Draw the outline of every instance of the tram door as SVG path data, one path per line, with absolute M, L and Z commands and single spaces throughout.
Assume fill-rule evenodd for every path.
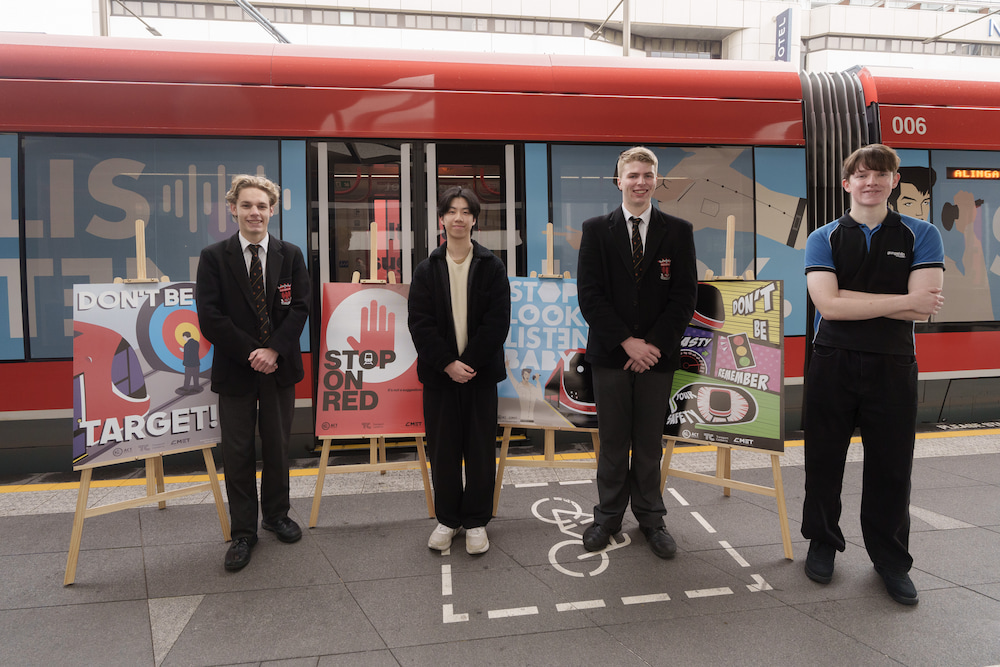
M 314 245 L 318 252 L 319 282 L 351 282 L 356 272 L 363 281 L 372 277 L 388 281 L 390 272 L 397 283 L 409 283 L 416 263 L 439 245 L 444 237 L 437 218 L 438 195 L 456 184 L 477 193 L 482 209 L 473 238 L 505 260 L 510 275 L 516 275 L 517 212 L 514 146 L 499 144 L 447 144 L 392 142 L 352 142 L 324 141 L 310 143 L 309 164 L 316 193 L 311 198 L 318 230 Z M 372 239 L 375 247 L 373 274 Z
M 428 197 L 427 232 L 428 253 L 444 241 L 444 232 L 437 218 L 436 204 L 440 195 L 451 187 L 460 186 L 474 192 L 482 206 L 473 236 L 478 243 L 491 250 L 504 261 L 508 268 L 508 275 L 516 275 L 516 249 L 518 242 L 516 219 L 519 203 L 516 193 L 516 165 L 514 145 L 486 144 L 427 144 L 425 148 L 426 158 L 427 191 L 434 194 Z

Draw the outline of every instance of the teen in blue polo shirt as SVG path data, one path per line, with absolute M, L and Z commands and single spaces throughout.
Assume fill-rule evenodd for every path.
M 806 380 L 805 405 L 805 449 L 806 491 L 801 532 L 811 542 L 804 570 L 809 578 L 824 585 L 832 580 L 836 551 L 844 551 L 846 543 L 839 525 L 842 485 L 847 451 L 855 428 L 859 426 L 864 447 L 864 462 L 861 522 L 866 549 L 891 598 L 903 604 L 916 604 L 919 596 L 908 574 L 913 562 L 908 550 L 910 482 L 914 447 L 917 399 L 917 374 L 913 322 L 926 320 L 941 309 L 944 259 L 941 235 L 932 224 L 888 210 L 886 202 L 899 180 L 899 158 L 893 149 L 876 143 L 856 151 L 844 161 L 842 185 L 852 200 L 848 213 L 813 232 L 807 239 L 805 268 L 809 295 L 817 310 L 813 352 Z

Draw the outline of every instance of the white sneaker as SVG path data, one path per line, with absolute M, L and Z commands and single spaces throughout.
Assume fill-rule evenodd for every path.
M 444 551 L 450 548 L 452 540 L 459 531 L 458 528 L 453 529 L 439 523 L 432 533 L 428 541 L 428 547 L 435 550 Z
M 486 552 L 489 548 L 489 542 L 485 527 L 470 528 L 466 532 L 466 549 L 469 554 L 480 554 Z

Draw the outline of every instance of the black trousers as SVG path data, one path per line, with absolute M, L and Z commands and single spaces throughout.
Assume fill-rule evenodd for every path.
M 463 527 L 467 529 L 486 526 L 492 517 L 492 501 L 496 472 L 497 385 L 487 382 L 482 384 L 454 384 L 443 389 L 424 386 L 423 392 L 423 408 L 434 492 L 436 516 L 439 522 L 451 528 Z M 463 459 L 465 466 L 465 480 L 463 485 Z
M 641 527 L 662 527 L 666 510 L 660 490 L 660 466 L 662 455 L 662 438 L 673 374 L 654 372 L 637 373 L 621 369 L 592 366 L 592 372 L 600 441 L 600 453 L 597 472 L 598 504 L 594 509 L 594 521 L 614 533 L 620 529 L 626 507 L 631 502 L 632 511 Z
M 805 451 L 806 491 L 801 532 L 805 538 L 823 541 L 843 552 L 846 545 L 840 526 L 842 484 L 848 447 L 855 428 L 860 427 L 864 450 L 861 526 L 866 548 L 873 563 L 895 572 L 907 572 L 913 563 L 908 551 L 910 486 L 914 447 L 917 397 L 917 364 L 913 355 L 891 355 L 859 352 L 816 345 L 812 356 L 806 384 L 805 407 Z
M 261 513 L 266 520 L 273 521 L 286 516 L 290 510 L 288 445 L 294 408 L 294 386 L 278 387 L 271 375 L 258 374 L 255 390 L 247 394 L 238 396 L 219 395 L 219 411 L 222 436 L 221 450 L 230 514 L 232 539 L 257 535 L 258 507 L 256 475 L 255 429 L 260 432 L 262 466 L 260 500 Z

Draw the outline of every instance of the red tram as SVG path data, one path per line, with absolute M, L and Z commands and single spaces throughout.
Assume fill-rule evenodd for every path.
M 252 45 L 5 34 L 0 45 L 0 283 L 1 466 L 8 471 L 68 468 L 72 409 L 70 300 L 74 282 L 109 283 L 114 276 L 135 275 L 135 219 L 146 220 L 149 273 L 192 281 L 200 247 L 235 230 L 221 203 L 231 173 L 266 172 L 284 187 L 278 233 L 306 249 L 314 284 L 349 280 L 354 270 L 368 270 L 367 223 L 376 220 L 383 235 L 376 271 L 408 283 L 410 271 L 438 241 L 434 205 L 439 189 L 460 183 L 476 189 L 484 203 L 478 239 L 504 259 L 512 276 L 538 269 L 547 252 L 543 232 L 549 221 L 555 228 L 554 257 L 561 267 L 574 273 L 580 221 L 616 203 L 611 170 L 619 150 L 639 143 L 654 147 L 661 161 L 660 207 L 693 221 L 701 267 L 720 272 L 727 216 L 737 218 L 736 264 L 741 274 L 785 281 L 786 426 L 800 426 L 801 382 L 810 328 L 801 263 L 806 234 L 844 211 L 838 164 L 855 147 L 878 140 L 897 148 L 913 176 L 904 201 L 942 229 L 948 258 L 945 287 L 951 310 L 916 330 L 923 391 L 920 418 L 926 422 L 979 422 L 1000 418 L 1000 298 L 1000 133 L 988 129 L 1000 126 L 1000 81 L 867 69 L 835 74 L 801 74 L 782 64 L 349 49 L 287 45 Z M 301 439 L 312 439 L 310 374 L 296 392 L 304 415 L 295 425 Z M 305 350 L 319 350 L 316 327 L 306 334 Z

